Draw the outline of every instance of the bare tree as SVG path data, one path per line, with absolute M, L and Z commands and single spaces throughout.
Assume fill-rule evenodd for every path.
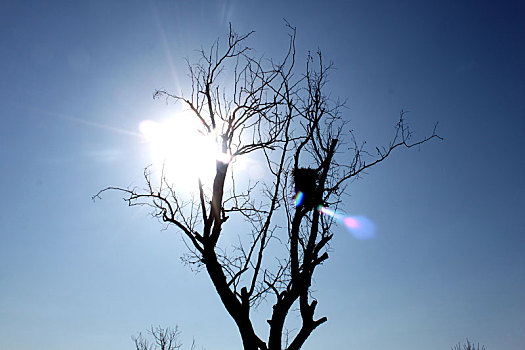
M 467 337 L 466 342 L 466 343 L 463 344 L 459 343 L 450 349 L 455 350 L 485 350 L 485 346 L 483 344 L 480 348 L 479 342 L 476 346 L 475 344 L 470 342 Z
M 314 316 L 317 302 L 310 293 L 315 269 L 328 258 L 327 247 L 333 236 L 334 217 L 322 214 L 320 208 L 337 209 L 347 185 L 371 168 L 389 157 L 394 149 L 415 147 L 439 136 L 434 131 L 427 137 L 413 142 L 402 111 L 390 143 L 371 152 L 365 150 L 365 143 L 359 143 L 341 115 L 343 103 L 330 98 L 326 91 L 327 77 L 333 65 L 324 62 L 321 52 L 307 55 L 305 73 L 295 74 L 295 29 L 288 25 L 290 32 L 289 47 L 279 62 L 257 57 L 245 43 L 253 33 L 239 35 L 230 29 L 225 47 L 215 42 L 208 51 L 202 50 L 200 59 L 195 64 L 187 63 L 192 84 L 187 95 L 183 93 L 174 94 L 164 90 L 155 91 L 154 98 L 178 101 L 185 105 L 200 122 L 202 135 L 212 136 L 222 154 L 215 162 L 215 176 L 211 185 L 195 178 L 195 197 L 185 198 L 163 173 L 156 180 L 151 172 L 145 169 L 145 189 L 109 187 L 99 192 L 95 197 L 108 190 L 117 190 L 125 193 L 125 199 L 130 206 L 145 205 L 152 207 L 153 216 L 181 231 L 188 248 L 183 261 L 197 268 L 205 268 L 225 308 L 236 324 L 245 350 L 299 350 L 312 332 L 328 319 Z M 241 185 L 243 175 L 236 170 L 236 162 L 249 154 L 262 156 L 271 179 Z M 272 304 L 268 320 L 269 332 L 266 340 L 256 333 L 250 314 L 264 299 Z M 250 226 L 239 233 L 239 243 L 233 246 L 220 242 L 224 231 L 239 232 L 238 226 L 232 226 L 226 221 L 231 217 L 240 217 Z M 294 311 L 300 315 L 301 324 L 298 330 L 290 333 L 284 325 Z M 296 193 L 301 193 L 302 202 L 290 203 Z M 281 256 L 276 255 L 275 246 L 283 247 Z
M 167 327 L 168 328 L 163 328 L 159 326 L 155 327 L 152 326 L 148 331 L 148 332 L 152 339 L 152 341 L 149 340 L 142 335 L 140 332 L 137 337 L 131 337 L 135 344 L 136 350 L 178 350 L 182 348 L 182 344 L 179 340 L 180 332 L 177 327 L 173 328 Z M 193 342 L 191 346 L 190 350 L 195 350 L 195 343 Z

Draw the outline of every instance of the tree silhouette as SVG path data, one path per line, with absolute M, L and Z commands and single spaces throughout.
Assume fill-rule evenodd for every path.
M 213 138 L 222 154 L 215 162 L 215 175 L 211 185 L 195 178 L 195 195 L 189 198 L 182 195 L 163 172 L 156 181 L 148 168 L 144 173 L 146 189 L 109 187 L 99 192 L 95 197 L 108 190 L 123 191 L 129 206 L 146 205 L 152 208 L 153 215 L 182 233 L 188 250 L 182 258 L 193 267 L 205 269 L 227 311 L 237 326 L 245 350 L 299 350 L 312 332 L 328 319 L 314 316 L 317 302 L 311 295 L 312 278 L 317 267 L 328 259 L 327 247 L 333 236 L 334 216 L 322 215 L 320 208 L 337 209 L 341 202 L 341 196 L 350 182 L 390 156 L 395 149 L 415 147 L 439 136 L 434 131 L 427 137 L 411 143 L 411 134 L 402 111 L 390 143 L 370 153 L 358 140 L 340 114 L 344 103 L 330 98 L 325 90 L 332 64 L 324 62 L 321 52 L 307 55 L 305 73 L 296 74 L 295 28 L 289 26 L 289 46 L 279 62 L 257 57 L 245 43 L 252 34 L 239 35 L 230 28 L 225 48 L 215 42 L 209 50 L 200 50 L 200 60 L 188 64 L 191 87 L 186 93 L 174 94 L 164 90 L 155 91 L 154 97 L 177 101 L 186 106 L 200 122 L 202 134 Z M 236 169 L 237 160 L 249 155 L 262 157 L 271 180 L 245 181 L 243 173 Z M 250 312 L 264 300 L 271 302 L 268 338 L 264 339 L 255 331 Z M 300 315 L 301 325 L 295 333 L 290 333 L 285 326 L 288 316 L 296 311 Z M 222 243 L 223 232 L 238 233 L 238 244 Z M 226 221 L 232 217 L 241 218 L 249 226 L 239 233 L 239 227 Z M 304 200 L 294 205 L 292 199 L 299 192 Z
M 134 340 L 136 350 L 178 350 L 182 348 L 182 344 L 179 339 L 180 333 L 177 327 L 173 328 L 168 327 L 164 328 L 159 326 L 153 327 L 153 326 L 147 331 L 152 340 L 149 340 L 140 333 L 136 337 L 132 337 L 133 342 Z M 189 350 L 195 350 L 195 342 L 193 342 Z
M 467 342 L 463 344 L 459 343 L 452 347 L 451 350 L 485 350 L 485 346 L 483 344 L 480 348 L 480 344 L 479 343 L 475 344 L 470 342 L 467 337 L 466 341 Z

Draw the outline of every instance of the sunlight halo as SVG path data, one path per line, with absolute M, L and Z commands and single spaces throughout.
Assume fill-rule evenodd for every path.
M 206 186 L 211 186 L 215 173 L 216 161 L 229 162 L 231 157 L 221 152 L 216 141 L 216 135 L 206 133 L 198 119 L 188 113 L 182 112 L 161 121 L 147 120 L 140 122 L 139 129 L 144 141 L 149 145 L 153 167 L 158 170 L 163 170 L 167 180 L 179 189 L 190 190 L 196 189 L 199 177 Z

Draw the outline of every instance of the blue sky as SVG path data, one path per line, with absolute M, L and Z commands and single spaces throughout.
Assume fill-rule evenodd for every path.
M 37 2 L 4 0 L 0 4 L 0 163 L 0 207 L 0 349 L 131 349 L 130 336 L 153 325 L 180 326 L 185 344 L 193 338 L 208 350 L 223 350 L 242 347 L 233 322 L 228 317 L 205 274 L 196 275 L 178 261 L 184 247 L 176 231 L 166 230 L 143 209 L 128 208 L 117 193 L 93 204 L 90 197 L 104 186 L 140 184 L 143 167 L 152 161 L 137 127 L 141 121 L 165 118 L 174 108 L 150 97 L 157 87 L 175 91 L 185 86 L 184 58 L 226 33 L 230 20 L 238 32 L 257 31 L 250 43 L 261 54 L 277 58 L 288 43 L 283 17 L 298 28 L 297 49 L 300 58 L 319 47 L 337 68 L 330 80 L 332 94 L 349 99 L 345 115 L 360 138 L 374 145 L 387 142 L 401 109 L 409 110 L 408 120 L 419 137 L 429 133 L 437 120 L 444 142 L 430 142 L 419 150 L 400 151 L 349 188 L 347 210 L 368 215 L 379 227 L 376 239 L 359 242 L 339 228 L 329 261 L 317 271 L 315 287 L 319 313 L 329 320 L 315 332 L 303 349 L 445 349 L 466 338 L 485 344 L 487 349 L 519 349 L 525 342 L 525 177 L 525 99 L 525 5 L 518 1 L 261 1 L 141 1 Z

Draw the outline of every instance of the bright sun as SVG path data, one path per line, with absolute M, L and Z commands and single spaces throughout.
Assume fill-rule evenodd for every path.
M 163 167 L 166 178 L 178 188 L 192 191 L 195 187 L 199 178 L 206 184 L 211 184 L 215 173 L 216 159 L 224 160 L 226 155 L 220 153 L 214 135 L 205 135 L 202 126 L 197 118 L 189 114 L 182 113 L 161 122 L 149 120 L 141 121 L 139 129 L 145 140 L 149 144 L 153 165 L 159 169 Z

